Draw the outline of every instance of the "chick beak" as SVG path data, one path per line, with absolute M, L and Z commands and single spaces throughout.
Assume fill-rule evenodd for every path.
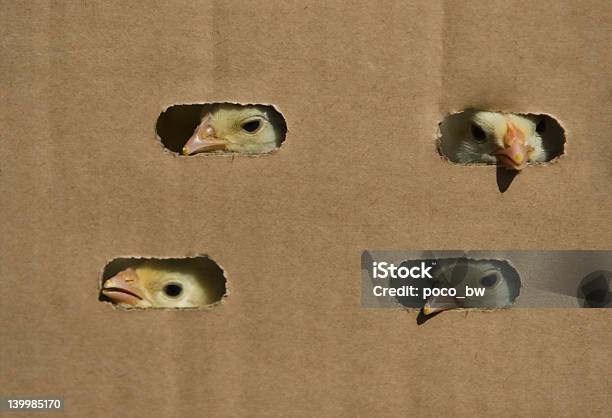
M 495 153 L 496 156 L 500 164 L 509 169 L 519 171 L 525 168 L 532 149 L 525 144 L 525 136 L 523 132 L 509 121 L 507 123 L 507 130 L 503 140 L 504 146 L 499 148 Z
M 214 129 L 211 123 L 211 118 L 210 114 L 207 114 L 195 130 L 193 134 L 183 147 L 182 152 L 183 155 L 191 155 L 202 152 L 225 149 L 227 142 L 217 137 Z
M 102 294 L 110 299 L 114 303 L 129 305 L 136 305 L 143 300 L 143 293 L 139 286 L 139 278 L 134 268 L 128 268 L 107 280 L 103 283 Z
M 433 296 L 428 298 L 425 304 L 422 309 L 424 315 L 428 315 L 432 314 L 446 310 L 453 309 L 461 307 L 460 306 L 455 298 L 450 296 Z

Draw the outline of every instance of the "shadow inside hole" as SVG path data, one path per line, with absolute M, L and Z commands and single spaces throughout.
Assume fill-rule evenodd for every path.
M 582 307 L 587 308 L 612 308 L 612 272 L 605 270 L 598 270 L 587 275 L 580 283 L 578 288 L 577 297 Z
M 273 106 L 267 105 L 245 105 L 229 103 L 212 103 L 210 104 L 184 104 L 171 106 L 161 113 L 157 120 L 156 127 L 156 131 L 164 147 L 173 152 L 181 154 L 184 146 L 192 136 L 202 120 L 206 115 L 217 111 L 222 108 L 238 110 L 250 108 L 259 110 L 261 113 L 266 115 L 278 138 L 276 148 L 280 148 L 286 137 L 287 128 L 285 119 Z
M 558 121 L 549 115 L 534 115 L 542 117 L 545 125 L 540 133 L 544 148 L 548 156 L 547 161 L 550 161 L 564 154 L 565 152 L 565 146 L 566 142 L 565 131 Z
M 157 133 L 160 138 L 163 145 L 172 152 L 180 153 L 183 146 L 194 132 L 200 121 L 202 113 L 204 113 L 206 108 L 211 106 L 195 104 L 193 105 L 178 105 L 172 106 L 165 110 L 158 118 L 156 126 Z
M 451 162 L 465 165 L 484 164 L 495 164 L 493 152 L 497 149 L 494 142 L 495 136 L 492 126 L 474 125 L 477 114 L 482 111 L 469 109 L 464 111 L 447 116 L 439 125 L 439 135 L 437 141 L 437 150 L 439 154 Z M 542 162 L 550 161 L 564 154 L 566 139 L 564 129 L 556 119 L 548 115 L 542 114 L 517 114 L 528 120 L 523 123 L 530 126 L 542 140 L 542 146 L 546 154 L 546 158 Z
M 207 256 L 200 256 L 191 258 L 156 259 L 148 258 L 117 258 L 106 265 L 103 272 L 99 300 L 125 306 L 133 303 L 122 303 L 123 290 L 130 293 L 134 291 L 152 306 L 139 306 L 140 302 L 132 298 L 135 303 L 134 307 L 161 308 L 206 306 L 220 301 L 227 292 L 225 275 L 220 266 Z M 125 277 L 126 272 L 137 275 L 136 281 L 128 283 L 128 287 L 116 289 L 113 285 L 114 292 L 104 291 L 110 287 L 107 280 Z M 200 299 L 191 297 L 188 292 L 194 291 L 199 294 L 198 290 L 202 290 L 206 297 Z M 190 306 L 185 306 L 184 299 L 191 298 Z M 152 271 L 160 273 L 153 276 L 144 274 Z M 186 293 L 181 295 L 184 287 Z M 189 280 L 189 284 L 183 282 Z

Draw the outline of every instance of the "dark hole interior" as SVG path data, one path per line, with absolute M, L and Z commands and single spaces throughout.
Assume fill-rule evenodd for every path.
M 581 282 L 578 288 L 578 292 L 577 296 L 583 307 L 588 308 L 607 308 L 612 307 L 612 272 L 605 270 L 598 270 L 587 275 Z
M 199 124 L 201 115 L 207 105 L 195 104 L 193 105 L 178 105 L 172 106 L 161 113 L 157 120 L 156 129 L 157 133 L 160 138 L 163 145 L 172 152 L 180 153 L 183 146 L 193 133 L 195 129 Z
M 273 106 L 265 105 L 246 105 L 226 103 L 211 103 L 209 104 L 184 104 L 171 106 L 159 115 L 156 125 L 156 131 L 164 147 L 173 152 L 180 154 L 185 144 L 192 135 L 199 124 L 204 114 L 213 111 L 219 106 L 234 107 L 237 109 L 248 107 L 257 107 L 266 111 L 271 123 L 275 128 L 279 134 L 280 139 L 279 146 L 284 142 L 287 130 L 286 122 L 284 118 Z M 259 122 L 252 120 L 241 127 L 248 132 L 253 132 L 257 130 Z
M 536 132 L 540 133 L 538 134 L 543 134 L 546 130 L 547 126 L 546 122 L 546 118 L 541 118 L 539 122 L 537 123 L 536 128 Z
M 605 307 L 607 302 L 608 292 L 604 289 L 598 289 L 600 290 L 595 290 L 589 293 L 585 294 L 585 301 L 589 307 Z

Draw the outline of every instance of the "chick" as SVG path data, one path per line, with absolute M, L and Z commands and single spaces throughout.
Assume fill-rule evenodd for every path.
M 209 289 L 203 278 L 192 272 L 172 270 L 158 264 L 144 263 L 139 266 L 127 268 L 104 282 L 101 293 L 114 303 L 124 307 L 147 308 L 191 308 L 209 305 L 217 301 L 214 292 Z
M 542 134 L 545 128 L 545 118 L 536 116 L 524 116 L 484 111 L 466 111 L 448 118 L 440 125 L 441 135 L 439 147 L 442 154 L 452 161 L 463 164 L 498 164 L 512 170 L 520 171 L 530 162 L 540 162 L 547 161 L 549 157 L 543 145 Z
M 457 259 L 455 263 L 442 266 L 435 276 L 438 281 L 437 288 L 456 288 L 456 296 L 433 296 L 427 299 L 423 307 L 423 314 L 428 315 L 445 310 L 456 308 L 477 308 L 486 309 L 505 308 L 511 306 L 519 294 L 521 284 L 517 272 L 508 263 L 483 260 L 471 260 L 463 258 Z M 484 289 L 484 295 L 466 296 L 466 286 L 473 289 L 478 288 Z
M 198 153 L 216 151 L 237 153 L 256 154 L 270 152 L 279 147 L 282 140 L 281 128 L 275 122 L 271 109 L 261 106 L 246 106 L 227 104 L 219 104 L 205 110 L 199 123 L 189 140 L 185 144 L 182 150 L 182 155 L 192 155 Z

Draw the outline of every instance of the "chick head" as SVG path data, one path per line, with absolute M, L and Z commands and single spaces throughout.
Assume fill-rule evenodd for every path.
M 210 292 L 204 279 L 193 272 L 168 269 L 154 263 L 145 263 L 139 266 L 127 268 L 104 282 L 101 292 L 112 302 L 121 306 L 139 308 L 190 308 L 206 306 L 215 302 L 214 295 Z
M 192 155 L 197 153 L 214 151 L 253 154 L 270 152 L 277 148 L 281 141 L 281 133 L 279 127 L 275 125 L 273 116 L 270 110 L 262 106 L 246 106 L 227 104 L 221 104 L 214 107 L 204 113 L 191 138 L 187 141 L 182 150 L 183 155 Z
M 455 263 L 443 266 L 436 275 L 439 281 L 438 287 L 454 288 L 457 296 L 433 296 L 427 299 L 423 308 L 423 313 L 427 315 L 445 310 L 456 308 L 475 308 L 488 309 L 505 308 L 511 306 L 519 294 L 521 284 L 517 273 L 510 265 L 504 262 L 495 262 L 484 260 L 457 259 Z M 484 289 L 483 295 L 466 296 L 466 287 L 473 289 Z
M 478 111 L 465 113 L 469 116 L 460 127 L 454 127 L 449 134 L 454 136 L 458 139 L 453 144 L 452 152 L 445 154 L 453 161 L 463 163 L 476 163 L 499 164 L 509 169 L 519 171 L 525 167 L 529 161 L 546 161 L 546 154 L 543 148 L 540 134 L 544 127 L 544 119 L 496 112 Z

